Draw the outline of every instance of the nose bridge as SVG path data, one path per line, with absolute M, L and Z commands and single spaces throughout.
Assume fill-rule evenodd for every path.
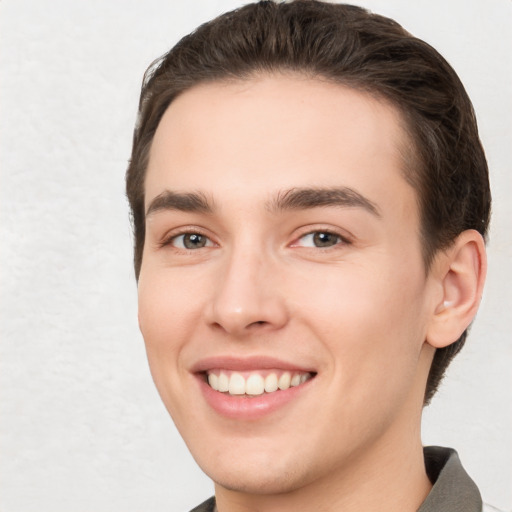
M 273 256 L 256 244 L 248 242 L 235 245 L 227 252 L 215 283 L 216 289 L 212 295 L 211 314 L 210 322 L 219 326 L 231 334 L 242 335 L 252 331 L 257 328 L 280 328 L 286 321 L 286 308 L 277 286 L 277 271 Z

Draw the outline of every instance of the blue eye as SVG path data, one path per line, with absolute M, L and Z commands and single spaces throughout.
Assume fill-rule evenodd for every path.
M 299 245 L 304 247 L 308 247 L 325 248 L 334 246 L 340 243 L 344 242 L 344 240 L 341 236 L 334 233 L 323 231 L 317 231 L 315 232 L 309 233 L 303 236 L 299 240 Z
M 196 233 L 185 233 L 174 237 L 171 241 L 172 245 L 178 248 L 190 250 L 199 249 L 204 247 L 213 246 L 212 242 L 206 236 Z

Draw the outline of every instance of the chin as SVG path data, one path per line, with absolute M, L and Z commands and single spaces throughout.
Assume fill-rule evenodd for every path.
M 286 494 L 304 486 L 314 479 L 310 468 L 295 457 L 283 457 L 270 450 L 262 450 L 250 457 L 245 454 L 232 454 L 228 457 L 217 455 L 206 461 L 197 458 L 196 460 L 203 471 L 218 485 L 228 490 L 243 493 L 261 495 L 269 495 Z
M 250 468 L 246 468 L 242 471 L 219 471 L 215 469 L 211 472 L 207 472 L 208 476 L 218 485 L 228 490 L 245 494 L 266 495 L 271 495 L 286 494 L 304 486 L 305 475 L 301 475 L 298 471 L 289 469 L 278 473 L 277 471 L 266 468 L 262 471 L 258 470 L 254 471 Z

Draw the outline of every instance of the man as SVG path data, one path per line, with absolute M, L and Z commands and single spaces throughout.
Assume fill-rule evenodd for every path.
M 195 510 L 227 512 L 309 510 L 482 511 L 480 494 L 451 449 L 422 448 L 420 434 L 421 410 L 432 398 L 452 357 L 461 349 L 480 300 L 486 271 L 484 240 L 489 219 L 490 201 L 487 167 L 470 101 L 454 71 L 437 52 L 390 20 L 355 7 L 308 1 L 252 4 L 207 23 L 185 38 L 151 68 L 144 83 L 127 182 L 135 234 L 135 268 L 139 284 L 139 320 L 154 381 L 165 404 L 196 461 L 215 483 L 215 497 Z

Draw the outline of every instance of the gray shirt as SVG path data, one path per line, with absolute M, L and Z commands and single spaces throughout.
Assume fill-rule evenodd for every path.
M 417 512 L 482 512 L 483 503 L 480 493 L 476 485 L 463 468 L 456 451 L 452 449 L 433 446 L 424 448 L 425 465 L 428 477 L 433 484 L 433 488 Z
M 483 506 L 481 495 L 476 485 L 463 468 L 456 451 L 452 449 L 433 446 L 424 448 L 424 455 L 427 474 L 433 484 L 433 488 L 417 512 L 482 512 Z M 215 500 L 214 496 L 189 512 L 215 512 Z

